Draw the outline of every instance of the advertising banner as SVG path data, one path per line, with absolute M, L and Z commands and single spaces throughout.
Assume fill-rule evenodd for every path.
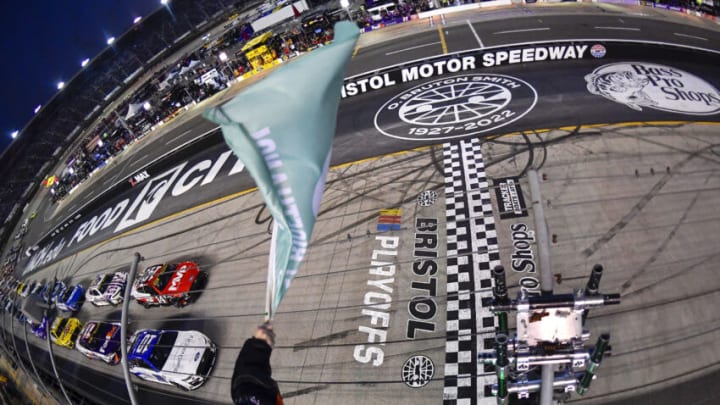
M 500 212 L 500 219 L 524 217 L 528 216 L 527 208 L 518 177 L 508 177 L 506 178 L 497 178 L 493 180 L 495 190 L 496 198 Z

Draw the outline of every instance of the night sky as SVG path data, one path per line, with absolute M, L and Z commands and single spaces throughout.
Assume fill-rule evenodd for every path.
M 0 151 L 12 141 L 10 135 L 13 130 L 21 130 L 33 116 L 33 111 L 38 104 L 46 104 L 57 90 L 56 84 L 60 81 L 68 82 L 81 68 L 80 64 L 83 59 L 93 57 L 107 46 L 106 39 L 112 36 L 118 37 L 130 27 L 134 18 L 138 16 L 145 16 L 162 6 L 159 0 L 27 0 L 5 2 L 0 17 L 0 41 L 3 58 L 1 71 L 2 93 L 0 100 Z

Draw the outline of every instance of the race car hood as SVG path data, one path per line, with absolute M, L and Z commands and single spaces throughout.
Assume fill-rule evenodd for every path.
M 107 287 L 103 294 L 103 296 L 106 300 L 110 300 L 115 296 L 121 293 L 123 286 L 122 284 L 113 282 Z
M 75 285 L 77 286 L 72 287 L 71 294 L 63 301 L 61 296 L 59 296 L 57 304 L 61 309 L 69 309 L 70 306 L 76 305 L 84 294 L 84 292 L 81 286 Z
M 47 327 L 47 318 L 43 317 L 41 322 L 37 324 L 33 324 L 31 328 L 32 332 L 37 336 L 42 339 L 46 339 Z
M 95 322 L 88 322 L 81 331 L 78 340 L 78 349 L 82 348 L 90 351 L 96 354 L 108 355 L 118 352 L 120 344 L 120 325 L 113 323 L 111 324 Z
M 118 352 L 121 344 L 120 335 L 120 328 L 121 327 L 117 326 L 106 334 L 104 343 L 98 348 L 98 352 L 104 355 L 112 354 Z
M 179 331 L 175 344 L 170 353 L 163 367 L 163 371 L 180 374 L 184 376 L 196 374 L 199 365 L 204 353 L 210 347 L 202 334 L 192 331 Z
M 191 290 L 193 284 L 197 277 L 199 270 L 195 264 L 191 262 L 184 262 L 178 264 L 174 274 L 168 283 L 164 292 L 168 293 L 183 292 Z

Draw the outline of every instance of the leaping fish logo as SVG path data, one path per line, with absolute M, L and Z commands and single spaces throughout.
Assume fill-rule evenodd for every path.
M 648 78 L 637 75 L 631 71 L 627 70 L 615 71 L 598 74 L 598 70 L 590 74 L 585 76 L 588 90 L 593 94 L 599 95 L 607 98 L 611 100 L 625 105 L 638 111 L 642 111 L 642 107 L 657 105 L 643 90 L 650 82 Z
M 593 72 L 585 76 L 586 85 L 589 92 L 638 111 L 656 110 L 689 115 L 712 115 L 720 113 L 720 92 L 710 83 L 695 74 L 670 66 L 646 62 L 617 62 L 595 68 Z

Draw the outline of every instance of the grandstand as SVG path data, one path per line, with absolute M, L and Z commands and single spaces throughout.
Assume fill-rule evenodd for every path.
M 198 2 L 191 0 L 174 0 L 166 6 L 161 6 L 154 12 L 132 26 L 110 46 L 97 55 L 56 93 L 19 132 L 17 137 L 0 156 L 0 228 L 0 244 L 6 244 L 27 202 L 53 168 L 73 145 L 84 140 L 87 130 L 93 127 L 119 103 L 119 98 L 135 87 L 139 79 L 152 73 L 152 68 L 212 27 L 227 21 L 229 17 L 260 4 L 257 0 L 218 0 Z

